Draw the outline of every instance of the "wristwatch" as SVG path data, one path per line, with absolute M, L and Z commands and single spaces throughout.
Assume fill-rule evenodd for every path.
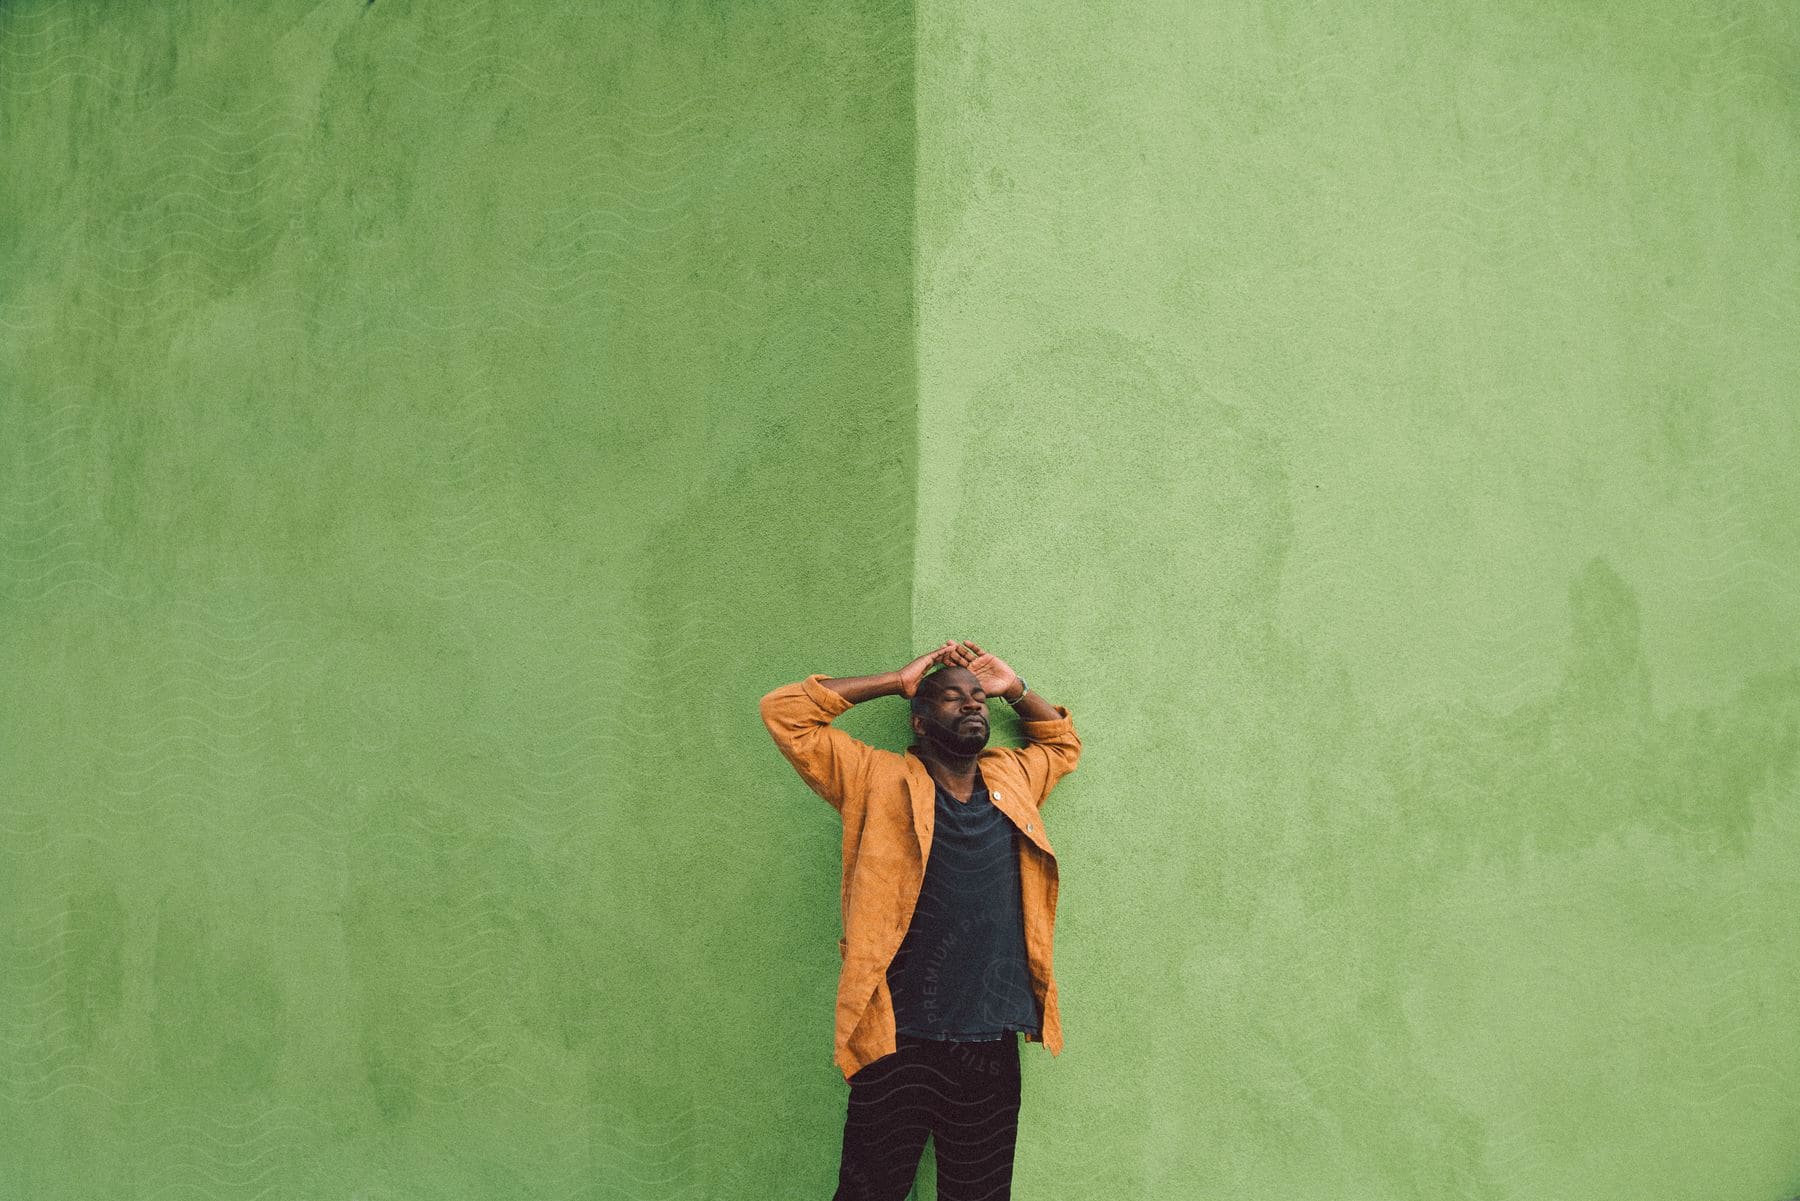
M 1017 705 L 1018 702 L 1023 700 L 1029 690 L 1028 686 L 1022 677 L 1017 677 L 1022 687 L 1019 697 L 1015 699 L 1011 699 L 1007 698 L 1002 695 L 1002 699 L 1007 700 L 1008 705 Z

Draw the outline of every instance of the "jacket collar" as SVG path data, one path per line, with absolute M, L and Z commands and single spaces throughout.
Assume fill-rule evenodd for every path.
M 989 796 L 994 806 L 1005 814 L 1025 837 L 1054 860 L 1054 855 L 1043 832 L 1042 825 L 1019 792 L 1011 774 L 1004 769 L 992 770 L 1007 760 L 1006 748 L 988 746 L 978 753 L 977 766 L 989 790 Z M 937 783 L 913 744 L 908 746 L 903 756 L 914 828 L 920 849 L 922 863 L 927 862 L 935 823 Z

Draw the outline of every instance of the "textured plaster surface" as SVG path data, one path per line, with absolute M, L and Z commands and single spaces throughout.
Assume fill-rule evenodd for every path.
M 910 9 L 872 6 L 507 6 L 336 3 L 0 6 L 0 840 L 0 1197 L 26 1199 L 729 1198 L 829 1193 L 845 1087 L 832 1061 L 838 835 L 768 743 L 755 699 L 785 677 L 896 661 L 908 645 L 914 457 Z
M 1765 1199 L 1800 1192 L 1797 950 L 1800 532 L 1794 465 L 1800 455 L 1800 231 L 1794 11 L 1784 6 L 1325 5 L 1272 3 L 1068 5 L 923 1 L 919 21 L 920 479 L 913 620 L 921 636 L 980 634 L 1050 700 L 1068 705 L 1085 742 L 1083 764 L 1046 807 L 1063 872 L 1056 958 L 1068 1050 L 1028 1056 L 1015 1194 L 1030 1197 Z

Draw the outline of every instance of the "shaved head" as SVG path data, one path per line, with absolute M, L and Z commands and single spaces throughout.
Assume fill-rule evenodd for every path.
M 919 685 L 911 702 L 911 713 L 923 716 L 928 712 L 928 707 L 937 701 L 946 685 L 953 684 L 968 692 L 980 687 L 977 677 L 965 667 L 951 665 L 940 667 L 921 678 Z
M 940 695 L 944 685 L 953 683 L 967 691 L 979 687 L 979 682 L 975 674 L 965 667 L 951 665 L 940 667 L 921 678 L 915 697 L 929 693 L 933 697 Z
M 977 676 L 964 666 L 945 665 L 922 677 L 911 701 L 912 724 L 926 755 L 937 760 L 956 759 L 967 760 L 978 754 L 988 741 L 989 729 L 985 693 Z

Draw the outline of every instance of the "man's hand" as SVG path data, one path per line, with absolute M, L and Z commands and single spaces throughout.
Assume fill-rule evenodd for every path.
M 946 657 L 955 644 L 947 641 L 945 645 L 921 656 L 897 671 L 890 671 L 875 675 L 842 678 L 821 676 L 819 682 L 853 705 L 873 698 L 897 694 L 909 698 L 915 695 L 921 679 L 934 664 L 947 661 Z
M 943 663 L 966 668 L 974 674 L 988 697 L 1001 697 L 1010 690 L 1018 678 L 1015 672 L 995 655 L 984 651 L 974 643 L 966 641 L 959 644 L 951 641 L 937 653 L 944 656 Z
M 958 649 L 955 641 L 947 641 L 944 645 L 918 658 L 899 670 L 899 692 L 902 697 L 910 698 L 914 696 L 921 680 L 931 667 L 941 662 L 949 662 L 946 656 Z

